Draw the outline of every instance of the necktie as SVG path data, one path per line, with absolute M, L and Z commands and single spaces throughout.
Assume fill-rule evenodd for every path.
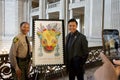
M 24 38 L 26 39 L 27 47 L 27 53 L 26 58 L 29 58 L 30 54 L 29 42 L 27 38 L 27 36 Z

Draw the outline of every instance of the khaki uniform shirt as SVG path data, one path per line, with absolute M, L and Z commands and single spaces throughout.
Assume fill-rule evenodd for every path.
M 13 40 L 13 41 L 9 54 L 9 56 L 11 64 L 15 69 L 15 70 L 19 69 L 17 62 L 16 57 L 23 58 L 25 58 L 26 57 L 28 48 L 25 36 L 27 36 L 21 33 L 17 35 Z

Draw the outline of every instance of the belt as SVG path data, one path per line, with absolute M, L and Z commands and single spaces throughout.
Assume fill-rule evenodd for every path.
M 29 58 L 22 58 L 16 57 L 17 61 L 26 61 L 31 59 Z

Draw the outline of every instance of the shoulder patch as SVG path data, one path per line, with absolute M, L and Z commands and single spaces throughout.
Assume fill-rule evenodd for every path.
M 13 39 L 14 44 L 15 43 L 19 40 L 16 36 L 14 39 Z

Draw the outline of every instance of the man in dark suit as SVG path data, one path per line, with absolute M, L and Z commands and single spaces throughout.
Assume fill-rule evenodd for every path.
M 75 80 L 75 76 L 77 76 L 77 79 L 80 80 L 84 80 L 84 65 L 87 59 L 88 55 L 88 43 L 85 36 L 79 32 L 77 30 L 78 23 L 77 22 L 75 19 L 70 19 L 68 22 L 68 28 L 70 32 L 66 37 L 66 43 L 65 50 L 66 48 L 65 52 L 66 50 L 65 55 L 65 62 L 67 69 L 69 73 L 69 80 Z

